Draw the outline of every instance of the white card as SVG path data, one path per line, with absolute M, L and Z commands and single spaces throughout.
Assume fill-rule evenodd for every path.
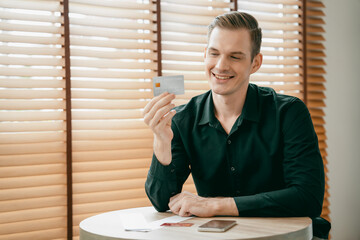
M 168 76 L 154 77 L 153 80 L 153 84 L 154 96 L 157 96 L 164 92 L 172 93 L 178 95 L 184 94 L 184 76 L 182 75 L 177 75 L 175 76 Z
M 176 223 L 190 219 L 191 217 L 181 217 L 176 215 L 171 217 L 164 218 L 156 221 L 151 222 L 147 222 L 144 216 L 140 213 L 129 213 L 127 214 L 123 214 L 120 216 L 124 230 L 127 231 L 146 232 L 154 230 L 161 228 L 163 223 Z
M 124 229 L 124 230 L 129 231 L 134 231 L 145 232 L 150 231 L 152 230 L 151 226 L 147 222 L 144 217 L 141 213 L 129 213 L 120 216 L 121 218 Z

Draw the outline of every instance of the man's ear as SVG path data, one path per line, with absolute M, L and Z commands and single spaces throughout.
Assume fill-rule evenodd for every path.
M 262 65 L 263 55 L 260 53 L 258 53 L 254 58 L 252 63 L 252 67 L 251 74 L 255 73 L 261 66 Z
M 204 52 L 204 61 L 206 59 L 207 53 L 207 47 L 205 47 Z

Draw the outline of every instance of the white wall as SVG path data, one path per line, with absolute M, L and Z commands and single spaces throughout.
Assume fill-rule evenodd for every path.
M 328 172 L 330 191 L 330 215 L 332 222 L 332 239 L 339 240 L 360 240 L 360 121 L 360 4 L 360 0 L 322 0 L 325 5 L 326 23 L 325 29 L 327 64 L 326 70 L 327 72 L 326 76 L 327 82 L 325 118 L 326 123 L 328 151 Z

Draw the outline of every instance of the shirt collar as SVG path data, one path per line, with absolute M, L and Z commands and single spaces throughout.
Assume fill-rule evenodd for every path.
M 214 106 L 212 96 L 212 92 L 211 89 L 204 104 L 203 113 L 202 111 L 202 116 L 198 124 L 199 125 L 204 125 L 208 123 L 213 124 L 214 124 L 218 121 L 217 120 L 214 113 Z
M 258 122 L 260 117 L 260 110 L 258 92 L 258 86 L 250 83 L 248 87 L 247 94 L 244 105 L 242 113 L 243 118 L 250 121 Z
M 242 113 L 240 117 L 241 118 L 251 121 L 257 122 L 259 121 L 260 113 L 258 97 L 258 89 L 256 85 L 250 83 L 248 87 L 247 93 Z M 212 93 L 211 90 L 204 104 L 204 106 L 202 116 L 198 124 L 199 125 L 203 125 L 209 123 L 214 125 L 218 122 L 215 116 L 214 111 L 214 106 L 212 97 Z M 240 121 L 237 122 L 240 123 Z

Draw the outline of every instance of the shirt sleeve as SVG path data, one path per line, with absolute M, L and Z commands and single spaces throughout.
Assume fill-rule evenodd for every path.
M 165 211 L 169 209 L 168 204 L 171 197 L 181 192 L 184 183 L 190 174 L 189 161 L 186 153 L 176 125 L 173 120 L 172 124 L 172 128 L 174 135 L 172 142 L 172 162 L 166 166 L 161 164 L 153 153 L 152 161 L 145 184 L 145 190 L 148 197 L 151 202 L 156 210 L 161 212 Z
M 319 150 L 317 137 L 312 122 L 309 111 L 304 103 L 297 98 L 290 106 L 283 117 L 282 131 L 284 147 L 283 152 L 284 157 L 283 162 L 283 169 L 284 179 L 286 187 L 284 189 L 248 196 L 234 197 L 240 216 L 271 216 L 275 217 L 296 216 L 304 216 L 315 217 L 321 214 L 323 201 L 325 184 L 323 163 L 321 155 Z

